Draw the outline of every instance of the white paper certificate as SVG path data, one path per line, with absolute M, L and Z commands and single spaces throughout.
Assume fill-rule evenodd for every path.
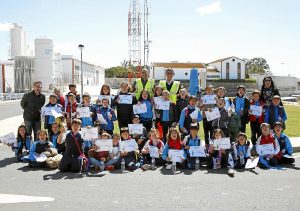
M 161 100 L 163 101 L 159 101 L 157 105 L 157 109 L 162 110 L 169 110 L 170 105 L 170 101 Z
M 56 107 L 45 107 L 45 106 L 41 108 L 41 115 L 44 116 L 54 116 L 53 113 L 53 111 L 56 111 L 58 113 L 62 113 L 62 108 L 58 107 L 54 106 Z
M 45 162 L 47 160 L 47 156 L 43 153 L 39 154 L 35 153 L 34 155 L 33 153 L 33 156 L 37 162 Z
M 112 151 L 113 148 L 112 139 L 109 139 L 105 140 L 95 140 L 95 144 L 98 148 L 97 151 Z
M 132 104 L 132 100 L 133 96 L 131 95 L 119 95 L 119 104 Z
M 142 135 L 143 133 L 143 124 L 128 124 L 129 134 L 135 134 Z
M 216 104 L 216 96 L 214 95 L 204 95 L 203 98 L 203 104 Z
M 78 107 L 76 111 L 77 111 L 79 118 L 87 117 L 91 117 L 91 115 L 90 108 L 88 107 Z
M 184 154 L 183 150 L 175 150 L 169 149 L 168 152 L 168 156 L 171 160 L 172 161 L 178 162 L 182 162 L 181 160 L 183 157 L 183 152 Z
M 88 140 L 97 139 L 98 137 L 98 128 L 96 127 L 86 127 L 81 129 L 81 133 L 83 140 Z
M 158 109 L 158 106 L 159 102 L 163 101 L 163 98 L 161 97 L 154 97 L 154 100 L 155 108 Z
M 13 132 L 11 132 L 1 137 L 0 138 L 1 142 L 5 144 L 12 144 L 16 142 L 16 138 Z
M 206 155 L 203 147 L 201 146 L 190 146 L 189 153 L 191 158 L 192 157 L 206 157 Z
M 273 155 L 275 152 L 274 145 L 272 144 L 264 144 L 262 145 L 258 145 L 257 144 L 256 149 L 259 155 Z
M 191 119 L 198 119 L 199 111 L 196 107 L 195 111 L 194 111 L 191 113 L 190 114 Z
M 145 103 L 140 104 L 134 105 L 133 106 L 133 110 L 134 114 L 138 114 L 147 113 L 147 107 Z
M 97 113 L 97 117 L 101 125 L 102 124 L 108 124 L 106 120 L 105 119 L 102 114 Z
M 63 111 L 59 112 L 55 111 L 57 110 L 52 110 L 51 112 L 55 119 L 63 116 L 63 114 L 61 112 Z
M 215 139 L 213 142 L 214 146 L 216 150 L 223 149 L 230 149 L 231 147 L 230 138 L 223 138 L 221 139 Z
M 206 117 L 208 122 L 209 121 L 210 121 L 220 118 L 220 112 L 218 108 L 219 107 L 214 107 L 216 108 L 213 108 L 211 112 L 207 111 L 205 111 Z
M 252 169 L 256 167 L 258 163 L 259 159 L 259 157 L 255 157 L 257 158 L 251 159 L 252 158 L 247 159 L 247 163 L 246 164 L 245 169 Z
M 251 114 L 257 116 L 261 116 L 262 114 L 262 107 L 260 106 L 252 105 L 251 104 L 250 109 L 252 112 Z
M 127 152 L 131 152 L 136 150 L 137 148 L 137 144 L 135 140 L 133 139 L 129 140 L 121 141 L 120 143 L 121 147 L 120 147 L 122 152 L 126 151 Z
M 150 157 L 155 158 L 159 158 L 159 151 L 158 147 L 154 146 L 150 146 L 149 144 L 149 151 Z
M 98 98 L 101 102 L 102 104 L 102 99 L 104 98 L 108 100 L 110 105 L 111 103 L 111 98 L 113 98 L 109 95 L 99 95 Z

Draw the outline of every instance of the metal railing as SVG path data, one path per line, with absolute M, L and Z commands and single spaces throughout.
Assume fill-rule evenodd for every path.
M 25 93 L 0 93 L 0 101 L 7 101 L 18 100 L 22 99 L 22 98 L 24 94 Z

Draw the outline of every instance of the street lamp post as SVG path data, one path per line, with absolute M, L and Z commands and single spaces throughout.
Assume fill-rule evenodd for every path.
M 79 43 L 78 47 L 81 53 L 81 100 L 83 103 L 83 76 L 82 61 L 82 52 L 84 48 L 84 45 L 80 44 Z

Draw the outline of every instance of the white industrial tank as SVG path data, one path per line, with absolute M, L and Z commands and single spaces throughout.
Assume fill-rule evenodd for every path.
M 13 59 L 17 56 L 26 56 L 26 34 L 22 27 L 15 23 L 12 26 L 11 30 L 10 28 L 11 42 L 11 59 Z
M 54 82 L 55 73 L 54 70 L 54 65 L 53 40 L 43 37 L 44 38 L 39 38 L 35 39 L 35 80 L 37 81 L 41 81 L 43 85 L 43 90 L 46 91 L 51 90 Z

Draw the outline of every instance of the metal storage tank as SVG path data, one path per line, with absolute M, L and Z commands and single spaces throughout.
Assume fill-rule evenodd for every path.
M 11 30 L 10 28 L 11 41 L 11 45 L 10 49 L 11 59 L 14 59 L 16 55 L 17 56 L 26 56 L 26 34 L 22 27 L 17 25 L 19 24 L 13 23 Z
M 55 75 L 54 68 L 54 64 L 53 41 L 54 40 L 43 37 L 44 38 L 39 38 L 35 39 L 35 80 L 37 81 L 41 81 L 43 85 L 43 90 L 45 91 L 52 90 L 53 88 L 54 79 Z
M 14 75 L 15 79 L 14 82 L 14 86 L 15 92 L 27 92 L 31 90 L 34 82 L 34 58 L 30 57 L 20 57 L 16 56 L 14 60 L 15 61 L 14 68 Z

